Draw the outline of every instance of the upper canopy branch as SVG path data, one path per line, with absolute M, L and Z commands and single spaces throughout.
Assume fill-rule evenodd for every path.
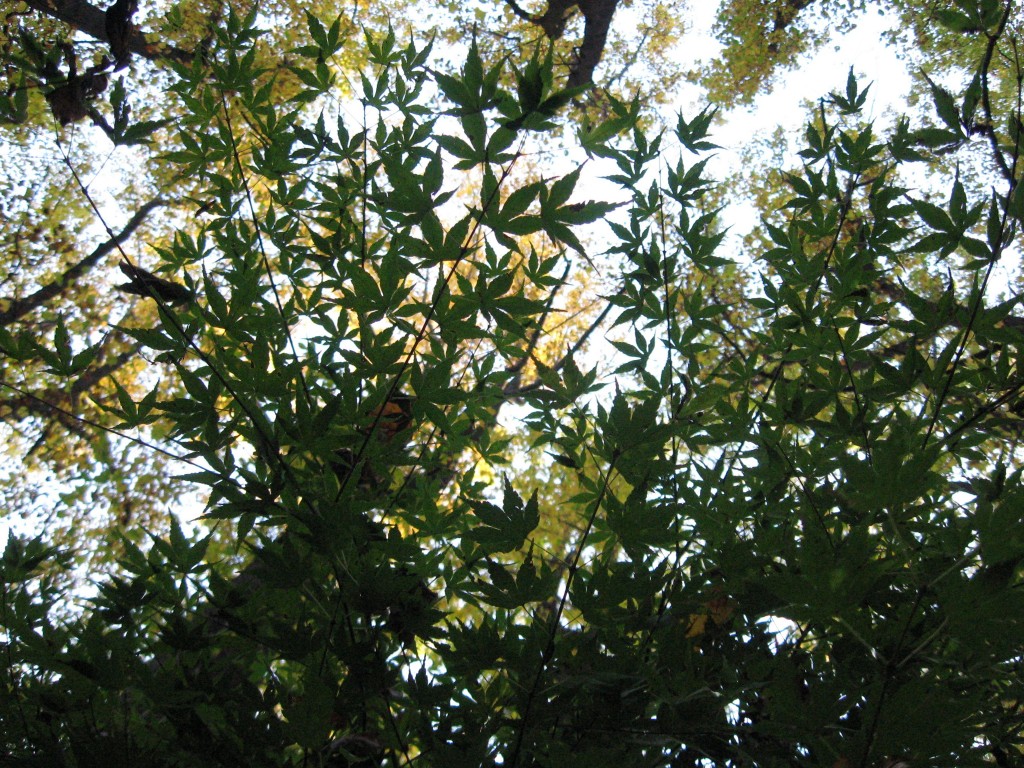
M 25 0 L 27 6 L 41 14 L 63 21 L 99 41 L 108 41 L 105 10 L 82 0 Z M 194 54 L 161 42 L 148 40 L 140 30 L 135 29 L 129 37 L 128 48 L 133 53 L 151 60 L 170 59 L 185 63 L 191 62 Z
M 163 198 L 155 198 L 142 204 L 119 233 L 101 243 L 89 254 L 64 271 L 59 277 L 45 284 L 29 296 L 12 300 L 6 308 L 0 312 L 0 327 L 5 327 L 44 305 L 63 293 L 103 258 L 114 250 L 134 232 L 154 209 L 168 204 Z
M 779 41 L 782 35 L 795 20 L 801 11 L 812 4 L 813 0 L 785 0 L 777 5 L 774 16 L 772 29 L 769 34 L 768 50 L 772 53 L 778 53 L 779 47 Z
M 514 0 L 505 1 L 516 16 L 541 28 L 546 36 L 553 41 L 561 38 L 567 23 L 575 8 L 579 9 L 585 20 L 583 39 L 576 50 L 576 58 L 571 67 L 568 82 L 569 87 L 593 83 L 593 74 L 602 56 L 611 22 L 619 0 L 548 0 L 546 11 L 540 15 L 531 15 Z

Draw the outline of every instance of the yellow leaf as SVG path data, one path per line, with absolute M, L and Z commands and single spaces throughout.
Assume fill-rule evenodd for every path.
M 709 616 L 705 614 L 691 614 L 689 626 L 686 634 L 686 638 L 690 639 L 698 637 L 704 633 Z

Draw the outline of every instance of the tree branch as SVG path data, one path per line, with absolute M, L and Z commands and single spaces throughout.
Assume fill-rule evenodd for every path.
M 57 278 L 43 286 L 29 296 L 13 300 L 5 311 L 0 312 L 0 327 L 6 327 L 65 292 L 85 273 L 96 265 L 99 261 L 127 239 L 142 223 L 151 211 L 158 207 L 166 205 L 167 201 L 161 198 L 155 198 L 143 204 L 129 220 L 123 229 L 115 236 L 103 242 L 88 255 L 73 265 Z
M 986 120 L 984 133 L 990 144 L 994 161 L 997 165 L 1001 174 L 1009 183 L 1007 199 L 1012 195 L 1017 183 L 1015 169 L 1011 169 L 999 145 L 999 141 L 994 129 L 995 121 L 993 114 L 989 81 L 989 73 L 998 42 L 1004 33 L 1012 11 L 1012 3 L 1008 0 L 996 31 L 988 36 L 985 54 L 980 68 L 982 104 Z
M 27 6 L 41 14 L 65 22 L 98 41 L 108 42 L 105 11 L 82 0 L 25 0 Z M 157 41 L 150 42 L 143 32 L 136 29 L 130 37 L 128 47 L 131 52 L 150 60 L 172 60 L 184 63 L 192 62 L 193 54 L 165 43 Z
M 565 27 L 574 8 L 578 7 L 585 19 L 583 39 L 576 50 L 576 59 L 571 67 L 567 85 L 571 87 L 592 84 L 593 74 L 603 54 L 611 22 L 619 0 L 548 0 L 547 9 L 542 15 L 532 16 L 514 0 L 506 0 L 506 4 L 518 18 L 540 27 L 551 41 L 559 40 L 564 33 Z
M 619 0 L 581 0 L 579 5 L 585 19 L 585 24 L 583 40 L 577 50 L 578 56 L 570 71 L 567 85 L 571 87 L 592 84 L 593 74 L 603 54 L 611 22 Z
M 768 51 L 773 54 L 779 51 L 779 40 L 782 35 L 802 10 L 811 4 L 815 0 L 787 0 L 778 6 L 775 13 L 773 27 L 769 34 Z
M 514 0 L 506 0 L 506 3 L 516 16 L 524 21 L 532 23 L 536 23 L 533 17 L 526 11 Z

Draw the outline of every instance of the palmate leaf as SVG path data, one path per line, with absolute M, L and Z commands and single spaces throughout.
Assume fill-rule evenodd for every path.
M 522 547 L 528 537 L 540 522 L 539 506 L 536 490 L 525 504 L 506 477 L 504 485 L 503 502 L 501 506 L 485 501 L 475 501 L 470 504 L 474 514 L 482 524 L 471 529 L 467 537 L 478 544 L 483 553 L 495 553 L 515 551 Z

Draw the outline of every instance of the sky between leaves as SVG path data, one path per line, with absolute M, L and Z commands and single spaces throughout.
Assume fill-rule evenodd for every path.
M 757 97 L 752 105 L 721 113 L 712 138 L 721 148 L 711 162 L 715 179 L 743 173 L 743 154 L 753 136 L 755 141 L 769 139 L 778 127 L 795 139 L 800 135 L 807 115 L 806 107 L 820 97 L 842 86 L 849 67 L 873 84 L 870 114 L 877 116 L 904 102 L 910 83 L 906 68 L 890 48 L 879 44 L 879 38 L 897 21 L 871 12 L 863 14 L 854 29 L 813 55 L 804 66 L 780 73 L 777 84 L 770 92 Z M 722 49 L 711 33 L 717 7 L 715 3 L 692 3 L 686 9 L 688 28 L 676 51 L 676 60 L 681 68 L 694 69 L 713 58 Z M 86 182 L 107 223 L 115 229 L 133 213 L 124 207 L 116 194 L 122 183 L 118 178 L 130 164 L 123 161 L 103 164 Z M 760 215 L 755 206 L 734 199 L 723 214 L 723 223 L 732 229 L 732 239 L 738 245 L 742 234 L 757 225 Z M 706 105 L 706 97 L 697 85 L 684 84 L 674 101 L 660 108 L 665 122 L 671 125 L 677 110 L 690 117 Z M 601 165 L 597 162 L 589 171 L 593 178 L 589 186 L 599 198 Z M 440 46 L 439 54 L 456 61 L 465 55 L 457 44 L 445 49 Z M 615 23 L 628 26 L 632 8 L 620 8 Z M 9 520 L 0 520 L 0 536 L 4 537 Z M 103 235 L 99 224 L 94 227 L 97 238 Z M 752 135 L 750 125 L 758 126 Z M 61 490 L 54 488 L 55 499 Z M 8 471 L 20 471 L 16 465 Z
M 850 30 L 836 37 L 814 54 L 801 59 L 797 67 L 777 73 L 773 87 L 753 100 L 753 104 L 721 112 L 711 139 L 720 146 L 710 164 L 712 178 L 748 181 L 746 162 L 758 153 L 781 154 L 783 166 L 796 166 L 800 160 L 793 153 L 793 145 L 800 140 L 810 107 L 831 91 L 841 90 L 851 68 L 864 85 L 872 84 L 866 115 L 884 125 L 895 115 L 904 110 L 911 87 L 910 67 L 916 66 L 899 58 L 893 49 L 880 42 L 899 21 L 874 9 L 858 14 Z M 680 69 L 695 69 L 714 58 L 722 50 L 712 33 L 717 3 L 693 3 L 679 12 L 686 14 L 687 28 L 675 51 L 675 61 Z M 104 164 L 86 181 L 107 222 L 115 229 L 133 213 L 123 206 L 116 195 L 121 183 L 118 178 L 128 165 L 123 160 Z M 758 225 L 762 212 L 748 199 L 738 196 L 730 199 L 720 221 L 729 229 L 730 257 L 741 257 L 744 236 Z M 690 118 L 706 105 L 706 95 L 698 86 L 683 82 L 674 100 L 660 108 L 665 124 L 672 125 L 676 111 Z M 584 185 L 592 197 L 601 198 L 600 176 L 603 172 L 600 162 L 586 170 L 593 178 Z M 459 45 L 438 44 L 437 55 L 457 61 L 465 55 Z M 628 25 L 633 9 L 626 6 L 618 10 L 615 25 Z M 1012 267 L 1000 266 L 1002 273 L 994 285 L 1007 285 Z M 603 343 L 595 354 L 605 358 L 613 351 Z M 567 163 L 563 170 L 553 166 L 549 172 L 557 174 L 570 167 Z M 504 413 L 503 419 L 515 418 L 513 409 Z M 10 521 L 0 520 L 0 536 Z M 8 471 L 20 471 L 15 463 Z M 59 487 L 52 488 L 55 495 L 61 492 Z M 107 140 L 97 133 L 100 143 Z M 97 224 L 96 235 L 103 235 Z

